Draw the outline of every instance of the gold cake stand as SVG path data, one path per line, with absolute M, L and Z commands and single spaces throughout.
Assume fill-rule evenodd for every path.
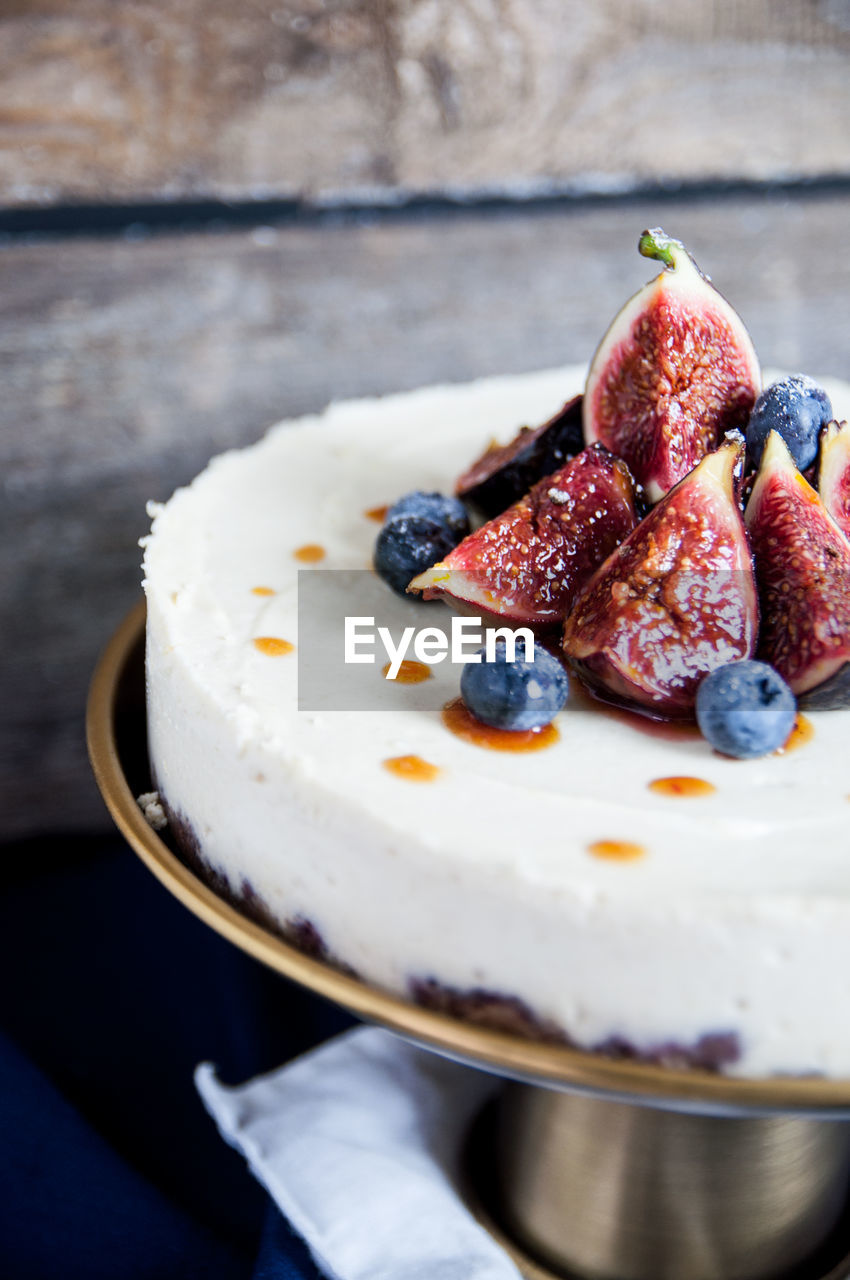
M 143 656 L 145 607 L 142 600 L 121 623 L 102 654 L 91 684 L 87 715 L 89 753 L 98 784 L 116 825 L 145 864 L 175 897 L 212 928 L 263 963 L 356 1014 L 454 1060 L 491 1071 L 507 1079 L 497 1116 L 481 1117 L 469 1139 L 471 1206 L 531 1279 L 572 1276 L 605 1280 L 842 1280 L 850 1275 L 850 1080 L 785 1077 L 746 1079 L 604 1057 L 477 1026 L 412 1004 L 311 958 L 241 913 L 204 883 L 146 822 L 134 798 L 151 787 L 146 752 Z

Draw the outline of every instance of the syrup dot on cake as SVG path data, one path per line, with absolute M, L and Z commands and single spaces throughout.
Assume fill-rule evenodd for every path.
M 255 637 L 253 642 L 256 649 L 267 656 L 282 656 L 290 653 L 294 651 L 295 647 L 293 643 L 280 637 L 270 636 Z
M 294 558 L 303 563 L 317 563 L 324 559 L 326 555 L 325 548 L 319 544 L 306 544 L 294 550 L 293 554 Z
M 461 739 L 474 745 L 494 750 L 520 752 L 539 750 L 552 745 L 560 739 L 558 730 L 553 723 L 526 730 L 506 730 L 492 727 L 479 720 L 469 711 L 461 698 L 456 698 L 448 703 L 442 710 L 443 723 L 447 729 Z
M 408 754 L 383 760 L 383 767 L 395 776 L 413 782 L 430 782 L 435 780 L 439 775 L 441 771 L 439 767 L 414 754 Z
M 262 597 L 267 597 L 275 595 L 275 590 L 267 586 L 260 585 L 252 588 L 251 590 L 254 595 Z
M 427 664 L 411 659 L 403 659 L 393 680 L 396 684 L 417 684 L 423 682 L 431 677 L 431 668 Z M 389 673 L 392 664 L 388 663 L 382 668 L 382 674 L 385 679 L 390 679 Z
M 590 843 L 587 847 L 587 851 L 595 857 L 606 860 L 619 861 L 630 861 L 635 860 L 645 855 L 647 851 L 643 845 L 629 841 L 605 839 Z
M 799 748 L 811 741 L 814 736 L 814 724 L 804 713 L 798 712 L 790 734 L 784 744 L 772 754 L 777 755 L 782 755 Z
M 367 509 L 363 512 L 365 517 L 378 523 L 383 523 L 389 510 L 389 504 L 384 504 Z
M 715 785 L 701 778 L 688 776 L 670 776 L 655 779 L 648 783 L 648 789 L 657 794 L 680 797 L 693 797 L 706 796 L 717 792 Z

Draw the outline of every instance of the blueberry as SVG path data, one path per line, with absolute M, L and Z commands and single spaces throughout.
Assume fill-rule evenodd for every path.
M 817 455 L 820 429 L 833 417 L 832 405 L 825 391 L 806 375 L 793 375 L 766 388 L 757 399 L 751 414 L 746 432 L 748 454 L 754 465 L 758 465 L 770 430 L 777 430 L 788 446 L 798 468 L 802 471 L 811 466 Z
M 470 533 L 470 527 L 468 514 L 461 499 L 437 493 L 427 493 L 420 491 L 414 491 L 403 496 L 389 509 L 386 519 L 390 520 L 400 515 L 422 516 L 446 525 L 455 536 L 455 542 L 459 542 Z
M 407 586 L 414 577 L 445 557 L 456 545 L 457 539 L 444 523 L 422 515 L 398 515 L 386 520 L 376 540 L 373 559 L 374 568 L 381 578 L 398 594 L 405 595 Z
M 517 641 L 515 661 L 508 663 L 506 643 L 498 639 L 495 646 L 495 662 L 486 662 L 486 649 L 480 649 L 481 663 L 465 663 L 460 682 L 461 694 L 466 707 L 476 718 L 493 727 L 514 730 L 526 730 L 548 724 L 565 704 L 569 688 L 567 675 L 559 661 L 540 645 L 535 643 L 533 661 L 524 661 L 525 648 L 522 640 Z
M 795 698 L 787 684 L 774 668 L 763 662 L 745 660 L 728 664 L 714 671 L 700 683 L 696 700 L 696 718 L 702 734 L 715 749 L 727 755 L 745 759 L 762 756 L 782 746 L 793 728 L 796 712 Z

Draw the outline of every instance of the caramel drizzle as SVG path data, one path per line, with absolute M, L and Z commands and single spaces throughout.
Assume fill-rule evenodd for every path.
M 715 793 L 717 789 L 715 785 L 701 778 L 686 776 L 670 776 L 656 779 L 648 783 L 648 789 L 657 794 L 680 797 L 692 797 L 705 796 Z
M 383 767 L 395 776 L 408 781 L 420 783 L 434 781 L 441 772 L 440 768 L 417 755 L 409 754 L 383 760 Z
M 773 755 L 783 755 L 791 751 L 796 750 L 808 743 L 814 736 L 814 726 L 810 719 L 802 712 L 798 712 L 790 734 L 783 745 L 775 751 Z
M 431 669 L 428 665 L 412 659 L 403 659 L 396 674 L 391 682 L 402 684 L 419 684 L 431 678 Z M 390 679 L 389 673 L 392 663 L 387 663 L 382 669 L 382 674 L 385 679 Z
M 254 638 L 253 642 L 256 649 L 267 656 L 282 656 L 292 653 L 296 646 L 291 642 L 282 638 L 273 636 L 262 636 Z
M 293 557 L 300 562 L 310 564 L 319 562 L 325 558 L 326 554 L 325 548 L 319 544 L 306 544 L 293 551 Z
M 647 851 L 645 846 L 634 842 L 618 840 L 603 839 L 592 843 L 587 846 L 587 851 L 593 856 L 601 859 L 615 861 L 632 861 L 643 857 Z
M 527 752 L 539 750 L 550 746 L 559 740 L 560 734 L 554 724 L 526 730 L 508 730 L 491 727 L 476 718 L 466 707 L 460 697 L 448 702 L 442 711 L 442 722 L 448 730 L 463 740 L 477 746 L 499 751 Z

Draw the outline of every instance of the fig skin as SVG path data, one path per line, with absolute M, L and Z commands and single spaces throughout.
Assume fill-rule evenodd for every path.
M 822 430 L 820 440 L 820 457 L 817 486 L 821 501 L 829 514 L 846 536 L 850 537 L 850 426 L 847 421 L 831 420 Z
M 541 628 L 560 626 L 575 596 L 600 563 L 638 524 L 634 484 L 627 466 L 599 443 L 586 449 L 559 470 L 539 481 L 519 502 L 472 533 L 442 561 L 412 580 L 407 590 L 423 592 L 425 599 L 440 598 L 460 612 L 471 612 L 504 622 Z
M 556 414 L 536 428 L 522 427 L 517 435 L 506 445 L 492 445 L 457 479 L 455 493 L 488 520 L 500 514 L 526 494 L 536 482 L 558 470 L 584 449 L 582 421 L 582 396 L 577 396 L 566 402 Z
M 569 665 L 597 697 L 656 719 L 693 719 L 697 689 L 704 676 L 730 662 L 753 657 L 758 631 L 758 604 L 751 552 L 734 492 L 744 459 L 744 440 L 737 431 L 678 483 L 604 563 L 580 593 L 565 623 L 563 649 Z
M 591 362 L 583 404 L 585 441 L 600 440 L 627 463 L 651 502 L 656 502 L 697 465 L 701 458 L 716 448 L 727 431 L 744 428 L 761 386 L 760 366 L 750 338 L 740 318 L 699 269 L 682 244 L 656 228 L 642 234 L 638 248 L 643 255 L 661 260 L 666 268 L 627 303 L 607 331 Z
M 777 432 L 770 432 L 745 515 L 754 553 L 762 614 L 759 656 L 781 674 L 797 697 L 800 705 L 828 709 L 850 705 L 850 543 L 815 491 L 798 470 L 784 441 Z

